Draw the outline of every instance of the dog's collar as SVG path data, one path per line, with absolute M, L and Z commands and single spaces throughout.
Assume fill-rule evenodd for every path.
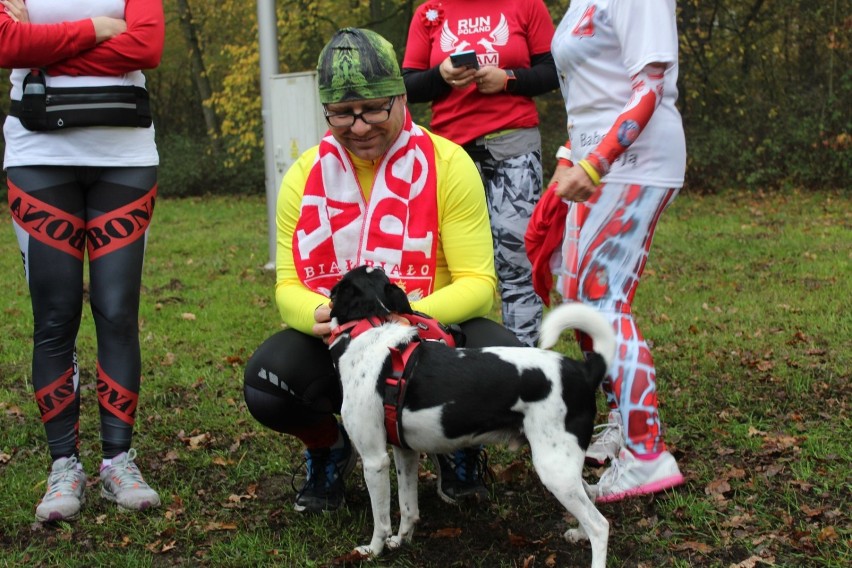
M 449 327 L 443 325 L 435 319 L 420 313 L 416 312 L 410 314 L 406 313 L 401 315 L 416 328 L 420 339 L 430 341 L 440 341 L 451 347 L 456 347 L 458 343 L 457 339 Z M 352 340 L 365 331 L 394 321 L 386 317 L 372 316 L 366 318 L 345 323 L 334 328 L 331 332 L 328 344 L 333 345 L 341 336 L 348 335 Z
M 328 344 L 333 345 L 341 336 L 346 335 L 353 339 L 362 333 L 370 329 L 381 326 L 390 320 L 376 316 L 372 316 L 358 320 L 354 320 L 338 326 L 334 328 L 331 332 Z

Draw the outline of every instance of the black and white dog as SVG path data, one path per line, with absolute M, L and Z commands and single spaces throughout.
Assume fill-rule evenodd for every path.
M 579 303 L 564 304 L 550 312 L 542 323 L 540 346 L 552 347 L 565 329 L 578 329 L 592 338 L 594 353 L 584 362 L 574 361 L 552 351 L 526 347 L 452 348 L 438 341 L 422 341 L 411 354 L 405 367 L 408 378 L 401 412 L 401 433 L 409 450 L 394 446 L 401 515 L 398 535 L 392 537 L 388 442 L 385 426 L 385 378 L 392 372 L 391 349 L 401 350 L 417 339 L 417 327 L 394 321 L 394 314 L 413 314 L 404 292 L 378 268 L 360 267 L 349 271 L 331 291 L 332 328 L 363 319 L 372 319 L 372 325 L 355 337 L 333 333 L 330 349 L 340 375 L 343 390 L 342 421 L 360 457 L 372 505 L 374 528 L 371 542 L 355 550 L 363 556 L 379 556 L 385 547 L 394 548 L 411 540 L 419 514 L 417 495 L 419 452 L 444 453 L 481 444 L 506 443 L 515 448 L 528 441 L 534 467 L 543 483 L 578 521 L 580 526 L 563 534 L 568 541 L 591 540 L 593 568 L 605 568 L 609 525 L 588 496 L 582 476 L 585 450 L 589 445 L 596 413 L 595 394 L 615 353 L 615 337 L 609 323 L 594 309 Z

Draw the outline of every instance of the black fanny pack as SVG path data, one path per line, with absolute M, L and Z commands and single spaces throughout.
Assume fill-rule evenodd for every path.
M 18 101 L 12 100 L 9 114 L 18 118 L 26 129 L 33 131 L 51 131 L 74 127 L 99 126 L 135 127 L 148 128 L 152 123 L 148 93 L 144 88 L 131 86 L 83 87 L 61 88 L 46 87 L 43 72 L 34 69 L 24 78 L 22 99 Z

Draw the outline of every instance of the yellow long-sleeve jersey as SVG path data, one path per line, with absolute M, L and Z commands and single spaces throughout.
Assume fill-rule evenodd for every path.
M 461 147 L 437 135 L 427 132 L 434 144 L 437 180 L 438 232 L 435 291 L 427 297 L 412 303 L 412 307 L 446 324 L 458 323 L 474 317 L 487 315 L 492 306 L 496 291 L 493 244 L 482 181 L 474 163 Z M 277 273 L 275 296 L 282 319 L 290 327 L 311 335 L 316 307 L 328 303 L 328 298 L 308 288 L 299 280 L 293 257 L 293 236 L 300 212 L 306 180 L 315 162 L 318 147 L 313 147 L 302 154 L 284 176 L 278 197 L 276 217 L 277 229 L 276 267 Z M 350 154 L 365 200 L 369 200 L 377 162 L 362 160 Z

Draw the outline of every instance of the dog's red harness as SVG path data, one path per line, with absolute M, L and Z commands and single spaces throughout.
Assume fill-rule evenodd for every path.
M 385 429 L 390 443 L 397 447 L 410 448 L 405 442 L 402 430 L 402 411 L 404 404 L 406 388 L 409 379 L 404 372 L 411 355 L 422 341 L 440 341 L 451 347 L 456 347 L 455 338 L 449 330 L 438 321 L 421 314 L 402 314 L 419 332 L 402 350 L 389 346 L 391 361 L 391 374 L 385 378 L 385 388 L 383 400 Z M 342 324 L 332 331 L 331 344 L 337 336 L 347 333 L 353 339 L 368 329 L 381 326 L 390 320 L 377 317 L 371 317 Z

